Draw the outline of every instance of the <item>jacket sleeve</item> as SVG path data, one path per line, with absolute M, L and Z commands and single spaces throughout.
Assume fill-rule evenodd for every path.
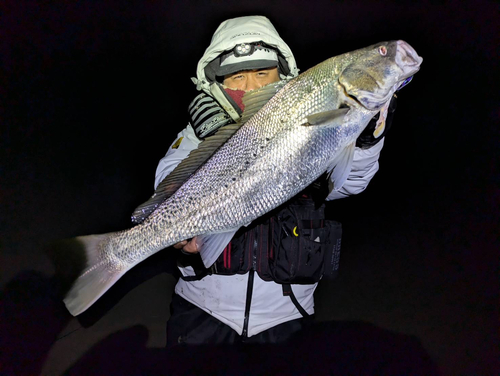
M 367 149 L 355 148 L 353 162 L 350 174 L 343 186 L 339 190 L 330 192 L 326 199 L 327 201 L 343 198 L 352 195 L 358 194 L 365 190 L 371 180 L 379 168 L 379 164 L 378 160 L 385 140 L 383 139 L 375 145 Z
M 196 136 L 192 127 L 188 123 L 188 126 L 178 134 L 176 139 L 170 146 L 165 156 L 160 161 L 157 167 L 155 177 L 155 191 L 159 184 L 181 161 L 187 157 L 192 150 L 196 149 L 201 141 Z

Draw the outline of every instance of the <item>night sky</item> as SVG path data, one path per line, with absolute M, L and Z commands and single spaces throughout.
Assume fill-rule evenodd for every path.
M 423 281 L 422 298 L 432 302 L 450 333 L 462 332 L 469 342 L 457 345 L 460 352 L 445 358 L 450 364 L 460 359 L 468 371 L 493 371 L 493 355 L 498 348 L 498 262 L 499 184 L 498 163 L 499 137 L 498 76 L 499 6 L 494 1 L 417 1 L 405 4 L 394 1 L 293 1 L 204 2 L 200 1 L 129 2 L 5 1 L 0 6 L 0 219 L 1 282 L 3 287 L 25 271 L 37 271 L 51 275 L 53 268 L 41 249 L 48 241 L 80 235 L 113 231 L 130 227 L 130 212 L 152 194 L 156 166 L 179 131 L 187 125 L 187 106 L 197 92 L 190 79 L 218 24 L 227 18 L 256 14 L 267 16 L 293 51 L 301 72 L 329 57 L 386 40 L 404 39 L 425 59 L 413 82 L 400 92 L 397 111 L 380 160 L 380 171 L 363 194 L 328 205 L 330 216 L 344 224 L 343 248 L 357 250 L 343 256 L 362 265 L 349 273 L 370 273 L 370 260 L 379 259 L 396 286 L 405 289 Z

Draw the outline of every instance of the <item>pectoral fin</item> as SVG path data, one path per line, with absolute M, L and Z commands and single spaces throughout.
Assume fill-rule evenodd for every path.
M 380 111 L 379 118 L 376 123 L 376 127 L 373 133 L 373 137 L 376 139 L 380 137 L 383 133 L 385 129 L 386 122 L 390 101 L 388 101 L 381 109 Z
M 328 169 L 330 172 L 330 190 L 338 191 L 344 184 L 348 177 L 351 171 L 354 155 L 355 144 L 353 142 L 348 146 L 338 155 L 335 158 Z
M 305 126 L 312 126 L 331 127 L 335 127 L 340 125 L 343 123 L 345 115 L 349 112 L 349 108 L 343 108 L 339 109 L 312 114 L 307 117 L 307 122 L 302 125 Z

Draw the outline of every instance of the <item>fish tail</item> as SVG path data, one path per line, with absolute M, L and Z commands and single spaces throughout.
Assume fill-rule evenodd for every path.
M 56 273 L 59 277 L 63 288 L 64 302 L 69 312 L 75 317 L 86 310 L 106 292 L 128 269 L 117 259 L 113 260 L 109 256 L 105 258 L 102 257 L 103 252 L 108 243 L 115 233 L 82 236 L 62 241 L 55 247 L 51 249 L 50 256 L 54 262 L 56 269 Z M 105 252 L 109 255 L 113 253 Z

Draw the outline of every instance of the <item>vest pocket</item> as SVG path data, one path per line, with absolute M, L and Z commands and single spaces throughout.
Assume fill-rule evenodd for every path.
M 325 229 L 320 226 L 322 221 L 303 220 L 298 222 L 297 225 L 292 227 L 285 223 L 280 226 L 279 235 L 274 242 L 274 251 L 272 257 L 269 257 L 269 274 L 274 281 L 281 283 L 310 284 L 320 280 L 323 270 L 323 255 L 324 251 L 322 242 L 325 237 Z
M 325 220 L 301 220 L 292 228 L 283 223 L 280 227 L 279 235 L 274 242 L 274 251 L 272 257 L 269 257 L 269 263 L 268 272 L 271 279 L 279 283 L 308 284 L 318 282 L 322 277 L 329 278 L 335 278 L 339 265 L 341 230 L 341 224 L 335 221 Z
M 325 220 L 324 224 L 325 226 L 325 240 L 322 244 L 324 255 L 323 278 L 329 279 L 333 279 L 337 277 L 339 267 L 341 246 L 342 228 L 341 223 L 336 221 L 330 220 Z

